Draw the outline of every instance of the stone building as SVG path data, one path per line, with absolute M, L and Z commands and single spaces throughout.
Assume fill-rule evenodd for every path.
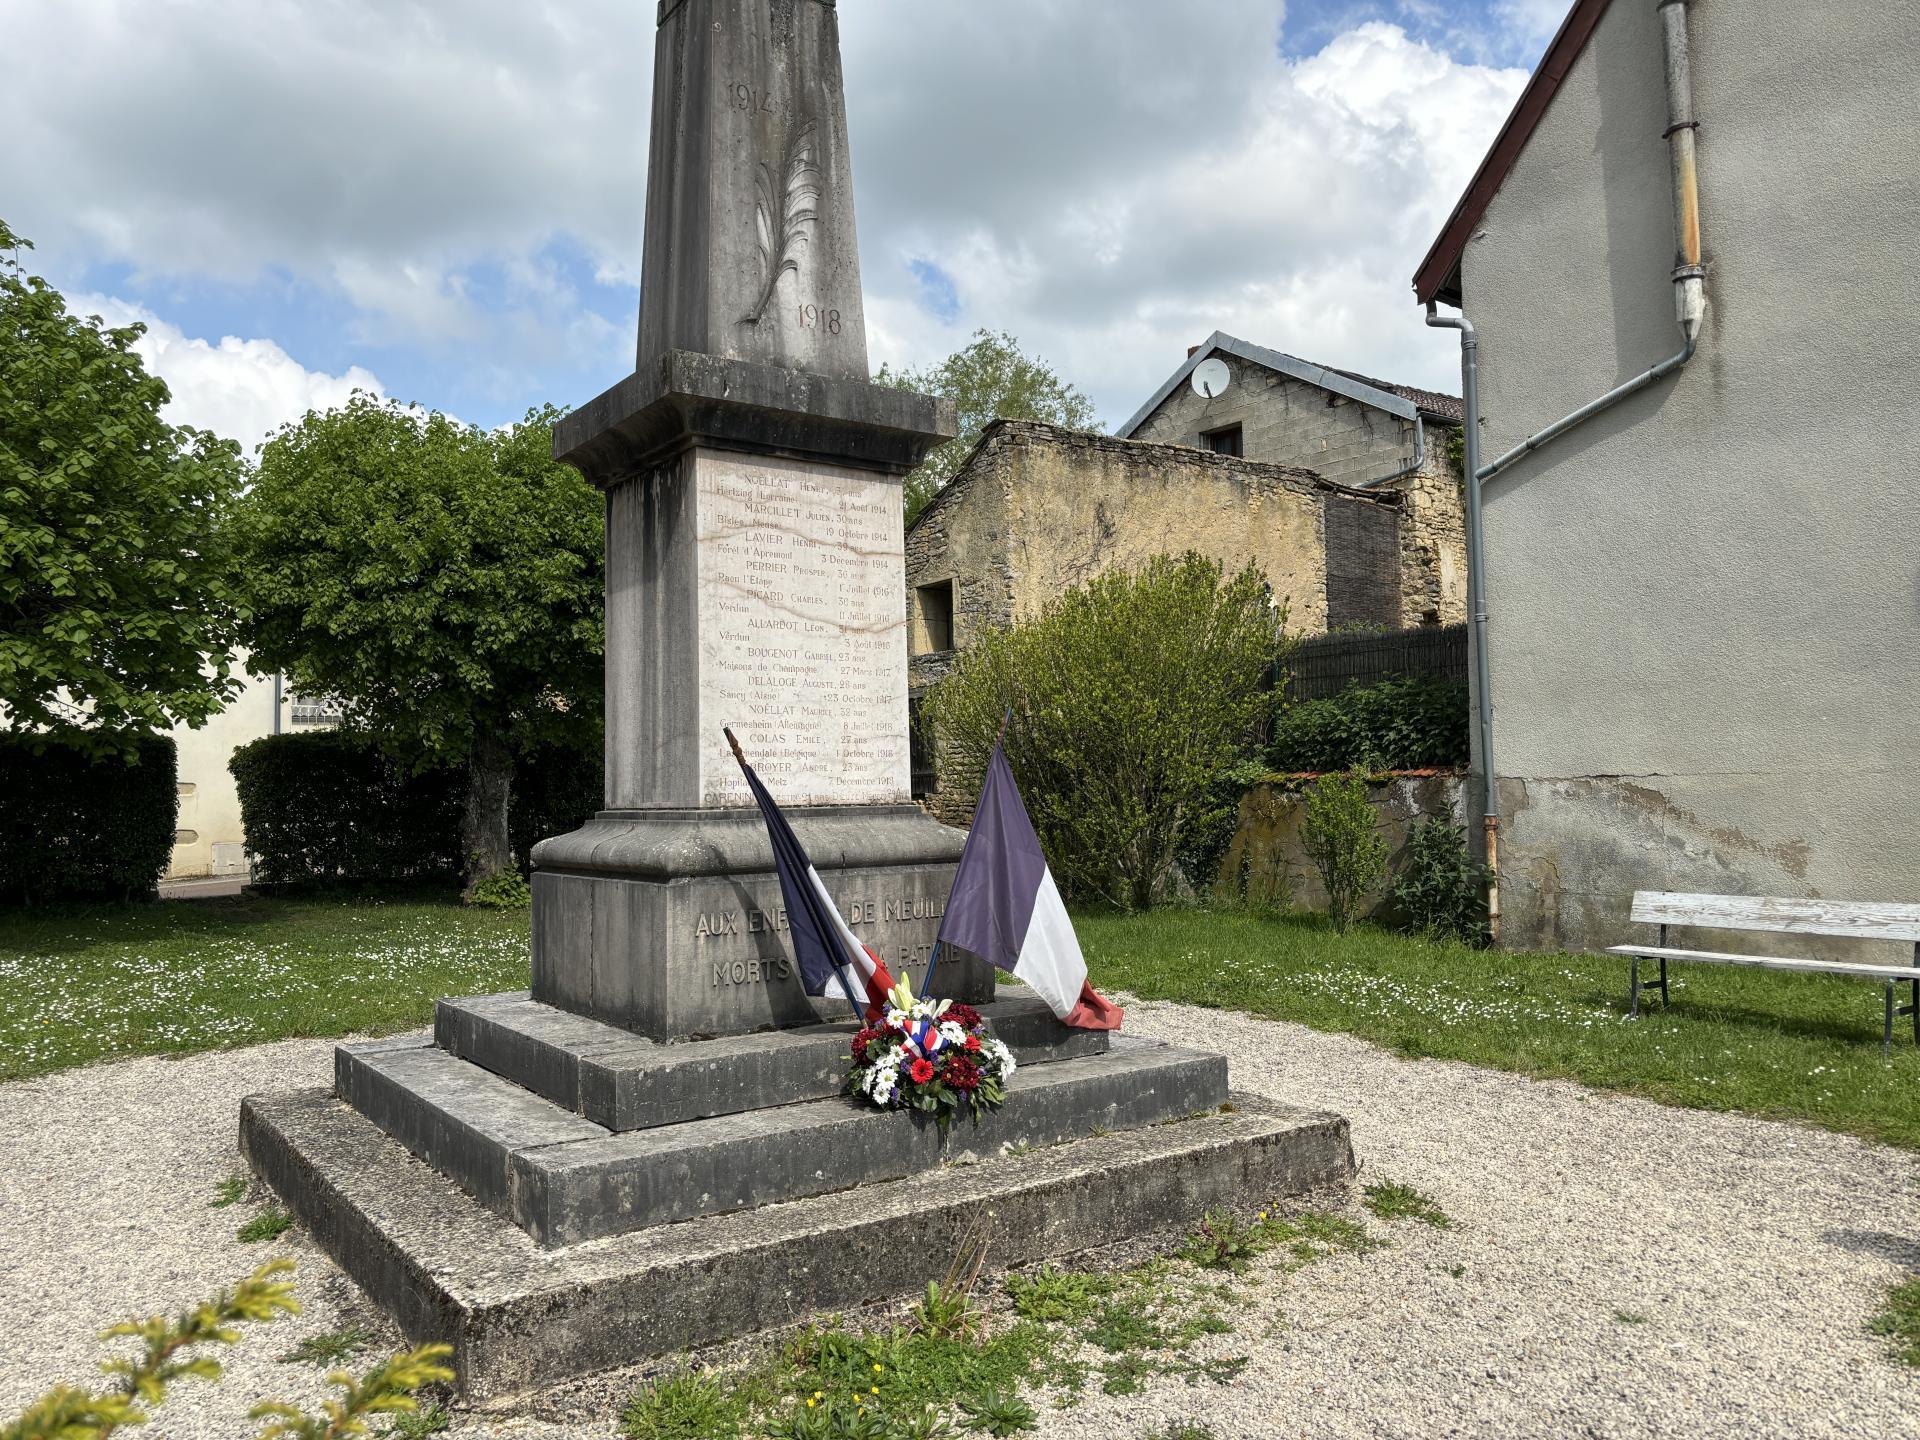
M 1457 433 L 1463 416 L 1459 398 L 1326 367 L 1215 332 L 1117 433 L 1123 438 L 1181 445 L 1311 470 L 1339 486 L 1400 493 L 1401 611 L 1396 618 L 1333 614 L 1323 629 L 1345 623 L 1386 623 L 1389 627 L 1461 622 L 1465 617 L 1465 547 L 1459 472 L 1448 456 L 1447 439 Z M 1195 385 L 1193 376 L 1212 360 L 1224 366 L 1227 384 Z
M 917 699 L 985 628 L 1032 616 L 1051 598 L 1112 568 L 1135 569 L 1156 555 L 1198 551 L 1234 572 L 1253 562 L 1289 610 L 1289 630 L 1310 635 L 1342 623 L 1397 627 L 1457 613 L 1458 599 L 1442 590 L 1430 532 L 1407 522 L 1408 490 L 1389 486 L 1361 489 L 1336 484 L 1310 470 L 1177 444 L 1128 440 L 1024 420 L 991 424 L 965 465 L 920 516 L 906 537 L 911 692 Z M 930 760 L 916 756 L 916 792 L 930 788 Z
M 1458 476 L 1445 443 L 1461 416 L 1458 399 L 1333 371 L 1217 333 L 1190 357 L 1114 438 L 1032 422 L 998 421 L 907 534 L 906 551 L 912 689 L 917 695 L 942 674 L 982 628 L 1031 616 L 1051 597 L 1114 567 L 1135 568 L 1155 555 L 1199 551 L 1232 570 L 1256 563 L 1289 609 L 1289 629 L 1310 635 L 1345 626 L 1409 627 L 1464 618 L 1464 545 Z M 1211 358 L 1227 366 L 1230 382 L 1207 399 L 1191 380 Z
M 1920 58 L 1913 7 L 1870 0 L 1669 6 L 1578 0 L 1415 278 L 1416 299 L 1460 306 L 1477 331 L 1484 468 L 1502 467 L 1483 482 L 1489 669 L 1500 842 L 1503 942 L 1518 947 L 1599 946 L 1649 938 L 1627 918 L 1636 888 L 1894 902 L 1920 900 L 1920 778 L 1914 698 L 1920 691 L 1920 488 L 1913 483 L 1912 434 L 1920 374 L 1920 295 L 1913 242 L 1920 228 Z M 1665 24 L 1690 35 L 1696 207 L 1688 234 L 1677 228 Z M 1705 272 L 1704 323 L 1692 354 L 1676 318 L 1675 260 L 1697 244 Z M 1506 461 L 1537 433 L 1643 375 L 1653 379 L 1568 432 Z

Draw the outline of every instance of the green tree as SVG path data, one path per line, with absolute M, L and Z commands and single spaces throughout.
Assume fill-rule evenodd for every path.
M 468 890 L 513 865 L 507 810 L 517 756 L 543 744 L 590 748 L 602 733 L 603 527 L 601 497 L 575 472 L 551 460 L 552 407 L 530 413 L 520 425 L 493 433 L 358 394 L 344 407 L 283 428 L 261 451 L 254 484 L 235 508 L 232 540 L 253 668 L 285 672 L 298 692 L 335 697 L 351 727 L 367 731 L 394 759 L 419 769 L 464 763 L 467 773 L 461 836 Z
M 1057 375 L 1044 361 L 1022 354 L 1015 336 L 981 329 L 969 345 L 933 368 L 895 370 L 884 365 L 875 377 L 875 382 L 953 399 L 958 413 L 958 436 L 934 448 L 918 468 L 905 477 L 906 524 L 911 525 L 940 489 L 953 478 L 990 423 L 1000 418 L 1044 421 L 1084 429 L 1098 423 L 1093 400 Z
M 928 699 L 928 716 L 940 748 L 942 793 L 971 798 L 977 791 L 1005 714 L 1007 756 L 1056 876 L 1070 895 L 1105 898 L 1126 908 L 1145 908 L 1164 893 L 1187 827 L 1206 811 L 1219 774 L 1256 751 L 1276 694 L 1268 687 L 1285 617 L 1255 567 L 1225 580 L 1220 564 L 1191 553 L 1179 558 L 1157 557 L 1136 573 L 1113 571 L 1056 598 L 1032 621 L 990 632 L 964 655 Z
M 170 395 L 131 349 L 144 327 L 105 329 L 96 317 L 80 319 L 42 278 L 26 274 L 17 252 L 28 244 L 0 221 L 0 709 L 10 727 L 96 754 L 133 754 L 137 736 L 183 723 L 197 727 L 232 697 L 232 614 L 218 524 L 243 472 L 238 446 L 205 432 L 167 424 L 159 416 Z

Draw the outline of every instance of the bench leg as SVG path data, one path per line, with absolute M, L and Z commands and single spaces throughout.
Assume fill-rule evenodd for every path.
M 1662 1003 L 1663 1011 L 1670 1007 L 1670 991 L 1668 987 L 1668 963 L 1666 958 L 1662 957 L 1660 961 L 1660 977 L 1659 984 L 1662 996 Z
M 1883 1036 L 1883 1056 L 1890 1057 L 1891 1034 L 1894 1012 L 1894 989 L 1897 982 L 1887 981 L 1885 988 L 1885 1016 Z
M 1909 1006 L 1913 1019 L 1914 1039 L 1916 1047 L 1920 1047 L 1920 980 L 1911 982 L 1911 1001 Z
M 1639 995 L 1640 991 L 1639 970 L 1639 956 L 1631 957 L 1630 1005 L 1629 1018 L 1637 1018 L 1639 1013 Z

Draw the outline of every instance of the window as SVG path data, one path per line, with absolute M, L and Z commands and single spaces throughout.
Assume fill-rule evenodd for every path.
M 1327 627 L 1330 631 L 1351 626 L 1376 626 L 1388 629 L 1400 629 L 1398 510 L 1390 506 L 1329 495 L 1325 501 L 1325 526 Z
M 915 654 L 925 654 L 953 650 L 953 582 L 949 580 L 915 588 L 919 622 Z
M 1243 430 L 1241 425 L 1235 425 L 1203 433 L 1201 437 L 1203 446 L 1217 454 L 1244 458 Z

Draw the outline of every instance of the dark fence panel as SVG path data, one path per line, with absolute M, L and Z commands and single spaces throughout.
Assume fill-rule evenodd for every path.
M 1312 638 L 1299 643 L 1286 667 L 1292 672 L 1287 698 L 1292 701 L 1308 701 L 1332 697 L 1353 686 L 1373 684 L 1402 676 L 1431 677 L 1466 683 L 1468 676 L 1468 644 L 1466 624 L 1367 634 L 1337 634 Z

